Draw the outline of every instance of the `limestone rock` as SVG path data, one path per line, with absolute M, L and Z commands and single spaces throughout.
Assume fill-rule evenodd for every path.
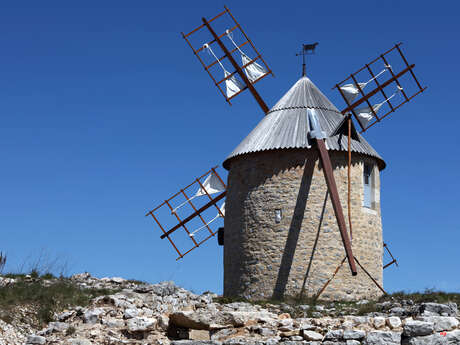
M 410 319 L 406 321 L 405 322 L 403 327 L 404 331 L 404 335 L 407 336 L 422 336 L 432 334 L 434 330 L 434 326 L 432 322 L 428 322 L 416 320 L 412 320 Z
M 323 337 L 320 333 L 314 332 L 316 331 L 303 330 L 302 333 L 302 335 L 305 340 L 314 341 L 320 341 L 324 338 Z
M 169 317 L 163 314 L 158 317 L 158 326 L 161 330 L 166 331 L 168 329 L 169 323 Z
M 205 330 L 209 329 L 209 325 L 212 323 L 216 323 L 216 320 L 212 320 L 212 315 L 206 313 L 202 313 L 190 311 L 180 311 L 174 313 L 170 315 L 170 322 L 179 327 L 194 329 L 201 330 Z
M 121 284 L 127 281 L 123 278 L 119 277 L 112 277 L 111 279 L 110 277 L 110 282 L 116 283 L 117 284 Z
M 29 344 L 33 344 L 33 345 L 37 344 L 38 345 L 42 345 L 46 343 L 46 338 L 42 336 L 36 335 L 32 335 L 28 336 L 26 341 L 27 345 Z
M 157 324 L 157 320 L 152 318 L 140 317 L 135 317 L 130 319 L 126 321 L 127 330 L 131 332 L 143 332 L 147 331 L 152 330 L 154 329 L 156 324 Z
M 62 332 L 66 331 L 69 327 L 69 324 L 62 322 L 51 322 L 48 324 L 48 328 L 49 328 L 51 332 Z
M 426 316 L 431 316 L 435 315 L 444 316 L 456 316 L 458 311 L 457 305 L 454 303 L 443 304 L 433 303 L 422 303 L 420 307 L 420 311 L 421 315 Z
M 124 315 L 123 315 L 125 319 L 130 319 L 135 317 L 139 315 L 139 310 L 136 308 L 128 308 L 124 310 Z
M 366 332 L 362 330 L 345 330 L 343 333 L 343 338 L 346 340 L 357 340 L 362 339 L 366 336 Z
M 107 319 L 103 318 L 101 321 L 101 323 L 109 328 L 120 328 L 125 326 L 125 321 L 120 319 Z
M 215 324 L 223 326 L 228 326 L 241 327 L 250 321 L 266 321 L 275 318 L 275 315 L 267 312 L 246 312 L 230 311 L 213 313 L 205 312 L 179 311 L 170 315 L 170 321 L 177 326 L 180 327 L 195 329 L 202 329 L 209 330 L 211 325 Z
M 360 345 L 361 343 L 360 341 L 356 340 L 347 340 L 346 343 L 346 345 Z
M 75 313 L 74 311 L 65 311 L 67 312 L 60 313 L 57 318 L 58 320 L 62 322 L 68 319 L 72 316 L 76 314 Z
M 325 336 L 325 340 L 338 340 L 343 339 L 344 335 L 344 331 L 342 330 L 329 330 L 326 334 Z
M 298 336 L 300 334 L 300 330 L 292 330 L 288 331 L 282 331 L 280 334 L 281 337 L 289 337 Z
M 434 327 L 434 331 L 438 332 L 443 331 L 449 331 L 454 329 L 458 327 L 459 323 L 459 322 L 456 318 L 447 316 L 421 316 L 423 317 L 418 317 L 417 320 L 425 321 L 426 322 L 433 323 Z
M 398 328 L 400 327 L 402 323 L 399 317 L 395 316 L 391 316 L 387 318 L 386 322 L 388 326 L 392 329 Z
M 373 319 L 373 323 L 376 329 L 380 329 L 384 327 L 386 323 L 386 321 L 384 317 L 374 317 Z
M 83 315 L 83 320 L 86 324 L 87 323 L 93 324 L 98 322 L 101 315 L 104 314 L 104 310 L 100 308 L 96 308 L 94 309 L 90 309 L 86 311 Z
M 211 340 L 217 341 L 221 341 L 226 339 L 230 336 L 236 334 L 237 332 L 238 331 L 233 328 L 226 328 L 222 329 L 212 332 L 211 336 Z
M 428 336 L 414 337 L 405 339 L 403 343 L 405 345 L 445 345 L 443 344 L 449 345 L 453 345 L 460 344 L 460 330 L 455 330 L 451 332 L 447 332 L 444 334 L 436 333 Z
M 83 338 L 71 338 L 64 342 L 64 345 L 93 345 L 91 341 L 88 340 Z
M 365 339 L 367 345 L 400 345 L 401 343 L 401 333 L 396 332 L 380 331 L 372 331 L 367 334 L 367 335 Z
M 171 345 L 220 345 L 220 343 L 212 340 L 179 340 L 177 341 L 173 341 L 172 340 Z
M 406 309 L 405 309 L 401 307 L 395 307 L 389 310 L 390 315 L 392 315 L 402 317 L 407 315 Z
M 188 338 L 191 340 L 210 340 L 210 336 L 209 331 L 205 330 L 193 330 L 193 329 L 189 331 Z

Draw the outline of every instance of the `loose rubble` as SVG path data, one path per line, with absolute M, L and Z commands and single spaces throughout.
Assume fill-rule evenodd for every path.
M 417 345 L 460 344 L 459 316 L 456 304 L 423 303 L 418 305 L 410 302 L 384 302 L 379 305 L 380 312 L 372 312 L 365 316 L 350 315 L 348 310 L 330 305 L 302 305 L 298 306 L 269 304 L 261 305 L 243 302 L 223 303 L 216 301 L 217 295 L 210 293 L 198 295 L 177 286 L 172 282 L 151 284 L 129 281 L 122 278 L 97 278 L 85 273 L 72 276 L 71 280 L 83 289 L 88 288 L 115 289 L 120 291 L 111 295 L 94 298 L 89 306 L 72 308 L 61 312 L 44 329 L 36 330 L 25 327 L 18 327 L 0 320 L 0 345 L 33 345 L 37 344 L 90 345 L 100 344 L 109 345 L 151 344 L 160 345 L 311 345 L 390 345 L 394 344 Z M 0 277 L 0 285 L 15 284 L 14 279 Z M 357 305 L 369 303 L 364 300 Z

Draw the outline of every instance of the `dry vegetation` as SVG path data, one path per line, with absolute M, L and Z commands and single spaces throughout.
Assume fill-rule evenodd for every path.
M 21 322 L 28 323 L 35 326 L 43 325 L 53 320 L 53 314 L 72 306 L 87 306 L 93 297 L 114 293 L 116 291 L 104 289 L 82 289 L 79 287 L 68 278 L 55 278 L 49 273 L 39 276 L 35 271 L 28 275 L 20 274 L 8 274 L 3 277 L 16 279 L 16 283 L 0 287 L 0 318 L 7 322 L 13 321 L 13 317 L 19 317 Z

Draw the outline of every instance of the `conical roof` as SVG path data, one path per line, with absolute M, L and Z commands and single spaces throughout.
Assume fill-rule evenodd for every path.
M 307 117 L 307 109 L 315 109 L 321 128 L 327 134 L 326 142 L 329 150 L 347 151 L 347 136 L 340 129 L 342 124 L 346 125 L 345 118 L 339 111 L 313 83 L 309 78 L 304 76 L 298 80 L 284 96 L 277 102 L 260 122 L 226 159 L 223 164 L 224 168 L 229 169 L 229 163 L 232 158 L 240 155 L 269 150 L 300 148 L 311 148 L 312 142 L 308 136 L 309 128 Z M 378 153 L 374 150 L 360 134 L 354 131 L 351 142 L 351 151 L 360 153 L 377 158 L 380 170 L 385 167 L 385 163 Z

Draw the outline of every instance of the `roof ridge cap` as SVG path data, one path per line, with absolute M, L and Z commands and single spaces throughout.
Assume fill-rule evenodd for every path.
M 266 114 L 267 115 L 274 112 L 278 111 L 296 109 L 317 109 L 327 111 L 331 111 L 338 114 L 342 114 L 341 112 L 335 109 L 325 108 L 326 107 L 308 106 L 292 106 L 288 107 L 284 107 L 273 109 L 273 108 L 269 110 Z

